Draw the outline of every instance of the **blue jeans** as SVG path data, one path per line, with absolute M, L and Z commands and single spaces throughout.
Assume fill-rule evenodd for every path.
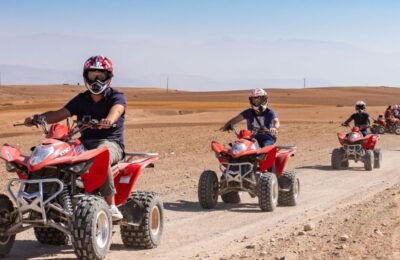
M 261 148 L 262 147 L 269 146 L 275 144 L 276 140 L 273 136 L 269 135 L 267 135 L 262 138 L 264 139 L 257 139 L 258 142 Z
M 360 130 L 360 131 L 364 137 L 365 136 L 368 135 L 368 130 L 366 129 L 362 129 L 364 130 Z

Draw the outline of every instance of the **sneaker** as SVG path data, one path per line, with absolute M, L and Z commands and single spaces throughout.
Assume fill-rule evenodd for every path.
M 119 209 L 114 205 L 110 205 L 109 207 L 112 217 L 112 221 L 117 221 L 123 219 L 123 216 Z

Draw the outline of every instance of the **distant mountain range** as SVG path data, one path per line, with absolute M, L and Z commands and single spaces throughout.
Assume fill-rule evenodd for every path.
M 115 71 L 114 86 L 149 87 L 165 87 L 168 76 L 170 88 L 199 91 L 208 90 L 242 89 L 257 87 L 280 87 L 303 88 L 303 78 L 307 78 L 306 85 L 310 87 L 357 85 L 383 85 L 388 86 L 399 85 L 400 53 L 385 53 L 366 50 L 344 43 L 318 41 L 298 39 L 289 39 L 265 41 L 248 41 L 227 37 L 196 42 L 188 42 L 171 39 L 143 39 L 139 36 L 131 36 L 137 38 L 124 41 L 112 38 L 102 39 L 89 36 L 76 36 L 57 34 L 34 34 L 0 39 L 0 70 L 2 84 L 71 84 L 82 83 L 81 69 L 86 57 L 97 54 L 103 54 L 113 59 Z

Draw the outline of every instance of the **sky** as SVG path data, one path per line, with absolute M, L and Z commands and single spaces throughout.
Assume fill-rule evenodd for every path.
M 256 87 L 302 87 L 305 77 L 307 86 L 358 85 L 400 86 L 400 1 L 257 1 L 214 0 L 204 1 L 185 0 L 141 1 L 34 1 L 0 1 L 0 71 L 2 84 L 75 82 L 81 80 L 82 64 L 90 55 L 101 54 L 107 56 L 114 62 L 115 70 L 114 84 L 130 86 L 164 86 L 168 76 L 171 87 L 193 90 L 230 89 Z

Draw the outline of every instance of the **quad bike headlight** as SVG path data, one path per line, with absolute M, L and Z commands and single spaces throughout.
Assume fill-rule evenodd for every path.
M 246 145 L 242 143 L 235 143 L 232 145 L 232 149 L 231 150 L 233 154 L 238 154 L 246 150 Z
M 29 163 L 34 166 L 42 162 L 50 155 L 54 152 L 54 150 L 53 146 L 47 145 L 41 145 L 39 146 L 38 146 L 33 150 Z

